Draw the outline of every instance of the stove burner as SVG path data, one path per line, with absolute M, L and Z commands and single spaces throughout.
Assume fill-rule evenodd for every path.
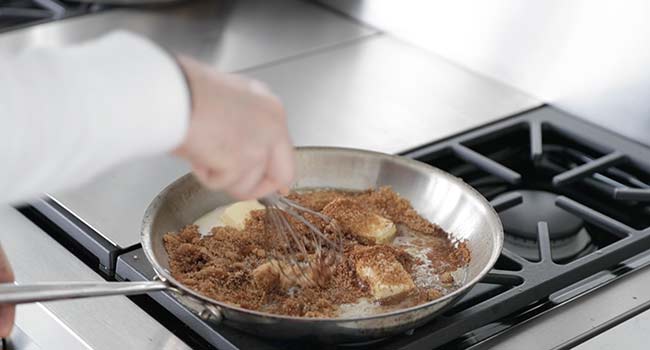
M 32 24 L 42 23 L 48 21 L 62 19 L 68 17 L 98 11 L 104 7 L 101 5 L 87 3 L 69 2 L 66 0 L 0 0 L 0 31 L 10 30 Z
M 583 220 L 559 208 L 555 204 L 556 195 L 550 192 L 535 190 L 522 190 L 518 191 L 523 198 L 523 203 L 500 213 L 500 217 L 504 226 L 506 247 L 530 261 L 539 261 L 539 253 L 537 243 L 538 232 L 537 223 L 541 221 L 547 222 L 551 244 L 553 260 L 557 262 L 567 262 L 595 251 L 596 247 L 592 242 L 591 236 L 585 227 Z M 507 192 L 496 197 L 497 199 L 513 192 Z
M 550 240 L 562 239 L 576 234 L 583 226 L 583 221 L 579 218 L 556 206 L 555 201 L 556 195 L 546 191 L 530 190 L 521 190 L 516 192 L 521 194 L 523 202 L 519 205 L 502 212 L 500 216 L 503 222 L 505 230 L 510 234 L 525 239 L 532 240 L 536 240 L 538 236 L 537 229 L 537 222 L 544 221 L 548 223 L 550 230 Z M 498 198 L 504 196 L 511 192 L 507 192 L 497 197 Z

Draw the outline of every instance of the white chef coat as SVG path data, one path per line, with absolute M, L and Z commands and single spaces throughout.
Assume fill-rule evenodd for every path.
M 111 166 L 130 158 L 170 151 L 181 142 L 186 132 L 190 108 L 190 96 L 184 75 L 172 56 L 148 40 L 127 32 L 116 32 L 91 42 L 66 48 L 46 48 L 27 50 L 15 57 L 0 60 L 0 202 L 11 202 L 37 196 L 44 192 L 60 190 L 82 183 Z

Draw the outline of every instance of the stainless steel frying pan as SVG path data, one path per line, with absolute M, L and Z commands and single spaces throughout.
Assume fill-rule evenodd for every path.
M 158 277 L 158 281 L 144 282 L 71 283 L 24 285 L 0 284 L 0 303 L 19 303 L 107 295 L 134 294 L 165 290 L 208 322 L 221 323 L 259 335 L 277 338 L 304 338 L 339 343 L 355 342 L 384 337 L 414 328 L 430 320 L 463 295 L 491 269 L 499 256 L 503 242 L 503 229 L 496 212 L 479 193 L 454 176 L 420 162 L 401 157 L 359 150 L 335 148 L 299 148 L 297 152 L 297 179 L 294 188 L 334 188 L 346 190 L 358 190 L 387 185 L 409 200 L 418 212 L 429 220 L 438 224 L 458 239 L 466 241 L 471 254 L 471 261 L 467 269 L 467 280 L 461 288 L 436 300 L 410 308 L 373 316 L 350 318 L 305 318 L 276 315 L 243 309 L 208 298 L 182 285 L 170 275 L 168 256 L 163 245 L 163 235 L 171 231 L 176 231 L 214 208 L 232 203 L 233 199 L 223 193 L 217 193 L 206 190 L 189 174 L 182 177 L 163 190 L 151 203 L 144 216 L 141 235 L 142 246 Z

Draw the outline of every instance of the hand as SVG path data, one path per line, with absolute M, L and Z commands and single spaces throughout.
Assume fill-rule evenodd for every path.
M 15 315 L 15 305 L 6 305 L 0 304 L 0 338 L 8 337 L 11 332 L 13 326 Z M 14 277 L 13 272 L 1 246 L 0 247 L 0 283 L 10 283 L 14 281 Z
M 179 62 L 187 77 L 192 95 L 192 110 L 188 132 L 183 142 L 173 153 L 190 161 L 195 175 L 206 186 L 213 189 L 222 189 L 239 199 L 258 198 L 274 191 L 286 192 L 293 178 L 294 166 L 293 151 L 286 124 L 285 112 L 279 100 L 269 92 L 262 83 L 239 76 L 220 73 L 190 58 L 180 57 Z

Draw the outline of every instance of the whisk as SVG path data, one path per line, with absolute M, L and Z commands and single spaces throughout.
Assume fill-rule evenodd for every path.
M 343 240 L 341 230 L 332 218 L 298 204 L 278 194 L 271 194 L 258 200 L 265 208 L 265 230 L 270 234 L 276 233 L 280 240 L 276 245 L 276 252 L 269 252 L 269 260 L 279 272 L 289 280 L 301 285 L 323 285 L 331 274 L 338 263 L 342 262 L 343 254 Z M 305 213 L 321 219 L 326 224 L 327 234 L 304 217 Z M 308 234 L 299 234 L 291 222 L 290 218 L 307 227 Z

